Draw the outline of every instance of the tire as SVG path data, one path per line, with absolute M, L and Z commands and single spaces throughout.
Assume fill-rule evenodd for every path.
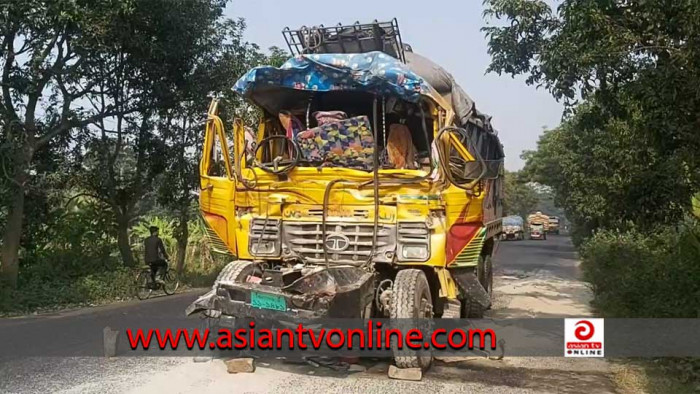
M 492 294 L 493 280 L 493 273 L 492 260 L 490 255 L 485 256 L 481 255 L 478 262 L 476 269 L 477 278 L 479 282 L 491 297 Z M 468 297 L 462 302 L 464 303 L 463 316 L 467 318 L 479 319 L 483 318 L 486 310 L 482 305 Z
M 476 270 L 478 280 L 482 285 L 483 286 L 485 282 L 485 268 L 484 270 L 485 259 L 483 255 L 480 255 L 478 259 Z
M 405 269 L 398 272 L 394 281 L 393 290 L 391 297 L 391 319 L 405 319 L 432 318 L 433 305 L 429 285 L 426 277 L 422 270 L 415 269 Z M 392 349 L 397 368 L 416 368 L 427 369 L 430 365 L 432 361 L 432 356 L 406 355 L 408 351 L 404 349 L 400 350 L 395 347 L 396 343 L 392 341 Z
M 179 287 L 179 280 L 176 273 L 172 270 L 168 270 L 163 278 L 164 283 L 162 286 L 163 290 L 166 295 L 171 295 L 175 293 Z
M 149 285 L 150 283 L 150 272 L 146 270 L 142 270 L 138 275 L 136 281 L 135 296 L 140 300 L 144 300 L 149 298 L 153 290 Z
M 482 285 L 487 292 L 491 297 L 493 289 L 493 268 L 492 259 L 491 255 L 487 255 L 484 260 L 483 267 L 484 267 L 483 281 L 481 281 Z
M 462 301 L 462 309 L 461 314 L 462 318 L 479 319 L 483 318 L 485 311 L 484 307 L 474 299 L 467 295 Z M 483 261 L 480 255 L 478 264 L 476 268 L 476 277 L 481 285 L 483 276 L 480 272 L 479 266 L 483 265 Z
M 215 284 L 222 282 L 244 282 L 248 276 L 260 271 L 254 263 L 248 261 L 238 260 L 229 263 L 223 268 L 216 279 Z

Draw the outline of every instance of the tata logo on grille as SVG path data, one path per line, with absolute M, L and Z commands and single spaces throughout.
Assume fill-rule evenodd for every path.
M 350 243 L 349 238 L 344 235 L 337 233 L 332 233 L 327 236 L 325 242 L 326 247 L 328 251 L 333 252 L 341 252 L 345 250 L 349 247 Z
M 604 319 L 565 319 L 565 357 L 604 357 Z

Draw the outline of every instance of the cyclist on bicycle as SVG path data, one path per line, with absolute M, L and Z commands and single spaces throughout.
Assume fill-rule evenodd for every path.
M 167 261 L 169 258 L 165 249 L 162 239 L 159 238 L 159 228 L 155 226 L 151 226 L 149 229 L 151 235 L 145 239 L 144 243 L 145 249 L 145 263 L 150 266 L 152 283 L 163 283 L 162 276 L 168 265 Z M 159 279 L 156 279 L 156 275 L 160 271 Z

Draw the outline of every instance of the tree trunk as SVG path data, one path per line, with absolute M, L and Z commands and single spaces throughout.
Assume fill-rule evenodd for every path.
M 186 256 L 189 235 L 188 222 L 187 214 L 180 216 L 179 220 L 178 229 L 176 233 L 177 247 L 177 257 L 176 268 L 178 275 L 182 274 L 184 267 Z
M 129 223 L 128 219 L 124 218 L 117 218 L 117 238 L 118 248 L 123 262 L 125 266 L 129 267 L 133 267 L 135 263 L 129 240 L 128 233 L 129 227 Z
M 13 289 L 17 287 L 17 283 L 19 266 L 18 256 L 24 211 L 25 195 L 24 187 L 15 185 L 14 192 L 15 194 L 12 199 L 9 215 L 7 219 L 6 229 L 3 238 L 2 249 L 0 257 L 0 280 Z
M 11 189 L 14 195 L 12 197 L 0 254 L 0 281 L 4 282 L 11 288 L 16 288 L 17 284 L 19 268 L 19 252 L 20 242 L 23 226 L 23 221 L 25 201 L 25 194 L 26 184 L 29 178 L 28 173 L 29 163 L 31 162 L 33 154 L 33 148 L 26 145 L 22 152 L 18 152 L 13 163 L 14 169 L 13 185 L 11 185 Z

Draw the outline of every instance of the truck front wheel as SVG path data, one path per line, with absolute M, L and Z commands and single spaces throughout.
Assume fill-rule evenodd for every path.
M 416 269 L 405 269 L 398 272 L 394 281 L 391 297 L 391 312 L 390 317 L 393 319 L 428 319 L 433 317 L 433 305 L 429 285 L 426 277 L 423 271 Z M 400 368 L 418 368 L 427 369 L 430 365 L 432 361 L 432 356 L 418 356 L 415 352 L 404 349 L 398 349 L 395 342 L 392 342 L 392 350 L 394 353 L 396 366 Z
M 260 273 L 260 269 L 253 263 L 249 261 L 238 260 L 229 263 L 222 269 L 217 278 L 215 283 L 226 282 L 236 282 L 240 283 L 245 282 L 248 276 Z

